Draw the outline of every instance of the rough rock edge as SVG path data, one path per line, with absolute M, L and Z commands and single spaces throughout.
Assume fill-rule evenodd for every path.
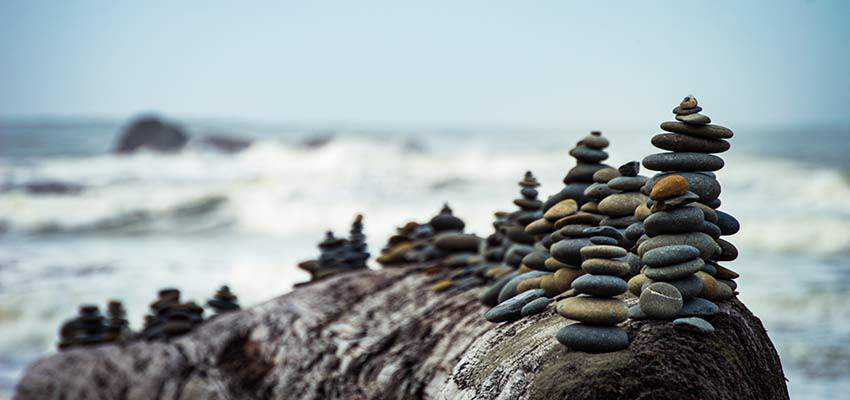
M 549 308 L 546 312 L 513 323 L 493 324 L 483 321 L 484 308 L 476 299 L 482 289 L 433 293 L 428 289 L 437 278 L 422 272 L 422 266 L 351 272 L 309 285 L 249 309 L 218 317 L 185 336 L 171 342 L 137 342 L 122 346 L 109 345 L 61 352 L 31 364 L 17 387 L 16 399 L 62 398 L 159 399 L 367 399 L 385 398 L 494 399 L 756 399 L 788 399 L 788 392 L 778 356 L 760 321 L 736 300 L 720 304 L 721 313 L 710 320 L 718 330 L 709 336 L 674 331 L 670 322 L 642 321 L 624 323 L 633 343 L 628 350 L 606 354 L 589 354 L 570 351 L 555 340 L 554 333 L 568 322 Z

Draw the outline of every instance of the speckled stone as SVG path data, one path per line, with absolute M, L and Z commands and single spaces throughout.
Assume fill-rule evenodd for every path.
M 674 118 L 679 121 L 694 125 L 706 125 L 711 123 L 711 119 L 707 116 L 702 114 L 696 113 L 692 113 L 694 114 L 678 115 Z
M 585 189 L 584 195 L 591 199 L 597 200 L 598 199 L 602 199 L 606 197 L 619 192 L 618 190 L 614 190 L 604 183 L 594 183 L 589 186 Z M 590 203 L 585 203 L 581 208 L 582 211 L 591 212 L 596 212 L 598 205 L 594 205 L 592 208 L 588 208 Z
M 718 219 L 717 224 L 720 229 L 723 236 L 733 235 L 737 233 L 740 229 L 740 223 L 732 216 L 722 211 L 715 211 Z
M 696 108 L 698 105 L 697 99 L 692 95 L 688 95 L 680 102 L 679 107 L 680 110 L 688 110 Z
M 683 307 L 677 315 L 679 317 L 708 317 L 716 314 L 719 309 L 717 305 L 710 301 L 703 298 L 694 298 L 684 302 Z
M 593 258 L 585 261 L 581 264 L 582 270 L 588 273 L 598 275 L 609 275 L 621 277 L 627 276 L 631 271 L 630 265 L 624 261 L 620 260 Z
M 673 280 L 665 282 L 676 287 L 684 300 L 687 300 L 696 297 L 698 297 L 703 290 L 703 284 L 701 279 L 695 275 L 677 280 Z
M 661 173 L 657 174 L 648 180 L 642 191 L 645 193 L 650 193 L 655 184 L 662 178 L 673 174 L 682 176 L 688 183 L 689 190 L 699 196 L 701 202 L 708 202 L 717 199 L 721 192 L 721 187 L 716 178 L 706 174 L 695 172 L 680 172 L 676 173 Z
M 600 226 L 596 227 L 583 228 L 580 233 L 584 236 L 594 237 L 597 236 L 602 236 L 609 237 L 614 239 L 618 242 L 622 242 L 624 239 L 623 233 L 616 229 L 611 227 L 605 226 Z
M 556 335 L 556 339 L 561 343 L 573 350 L 591 353 L 601 353 L 618 351 L 628 348 L 629 344 L 628 334 L 620 328 L 614 327 L 606 327 L 592 326 L 579 323 L 568 325 L 560 329 Z
M 699 249 L 688 245 L 671 245 L 657 248 L 646 252 L 642 257 L 642 261 L 650 267 L 663 267 L 690 261 L 699 257 L 700 253 Z
M 582 225 L 593 226 L 597 225 L 604 217 L 601 215 L 581 211 L 577 213 L 563 218 L 562 218 L 555 222 L 555 228 L 558 229 L 562 228 L 568 225 Z
M 640 320 L 649 319 L 649 318 L 641 309 L 639 304 L 636 304 L 630 307 L 629 308 L 629 319 L 634 320 Z
M 533 271 L 521 274 L 515 277 L 509 281 L 504 286 L 500 292 L 498 298 L 498 302 L 501 303 L 512 297 L 516 296 L 519 283 L 527 279 L 548 275 L 548 272 L 538 271 Z
M 645 220 L 651 213 L 651 211 L 647 205 L 648 204 L 641 204 L 640 206 L 636 208 L 634 214 L 635 218 L 641 221 Z
M 718 218 L 717 211 L 711 208 L 704 204 L 700 203 L 692 203 L 687 206 L 699 208 L 703 212 L 705 220 L 712 223 L 718 223 Z
M 620 217 L 607 217 L 600 221 L 600 226 L 607 227 L 611 227 L 619 229 L 624 229 L 633 224 L 639 221 L 637 218 L 632 215 L 628 216 Z
M 699 226 L 698 224 L 697 230 L 706 234 L 716 239 L 717 240 L 721 233 L 720 229 L 716 225 L 712 223 L 707 221 L 703 221 Z M 722 251 L 722 245 L 721 248 Z
M 524 231 L 526 234 L 533 235 L 541 235 L 549 233 L 555 230 L 554 223 L 543 218 L 541 218 L 525 226 Z
M 581 256 L 586 260 L 595 258 L 604 259 L 611 259 L 620 257 L 624 257 L 628 252 L 624 249 L 617 246 L 596 245 L 584 247 L 580 251 Z
M 593 176 L 593 181 L 597 183 L 606 183 L 612 179 L 620 176 L 620 172 L 616 169 L 612 167 L 606 167 L 595 172 Z
M 700 171 L 716 171 L 721 169 L 724 165 L 724 161 L 720 157 L 710 154 L 700 153 L 670 152 L 668 153 L 660 153 L 649 155 L 643 159 L 643 166 L 648 169 L 656 171 L 681 171 L 685 172 Z
M 636 191 L 640 189 L 646 182 L 647 178 L 643 176 L 622 176 L 613 179 L 606 184 L 609 189 L 612 189 L 612 192 L 621 191 Z
M 688 192 L 688 182 L 680 175 L 668 175 L 658 180 L 654 185 L 650 194 L 650 198 L 655 201 L 664 200 L 683 195 Z
M 680 318 L 673 321 L 674 330 L 688 332 L 693 332 L 703 334 L 713 333 L 715 330 L 713 326 L 708 322 L 701 318 L 695 317 L 690 317 L 688 318 Z
M 640 258 L 635 254 L 630 252 L 624 257 L 616 259 L 618 261 L 622 261 L 629 265 L 630 269 L 628 275 L 624 276 L 623 279 L 628 279 L 640 273 L 641 269 L 644 265 Z
M 647 197 L 640 193 L 634 192 L 636 193 L 620 193 L 611 195 L 602 200 L 599 204 L 599 211 L 604 214 L 612 217 L 629 216 L 634 214 L 636 208 L 647 201 Z
M 639 304 L 642 311 L 651 318 L 658 319 L 669 319 L 675 316 L 681 309 L 683 305 L 683 301 L 681 293 L 674 286 L 664 282 L 656 282 L 647 286 L 641 293 L 639 300 Z
M 704 264 L 704 260 L 697 258 L 692 260 L 662 267 L 649 267 L 644 270 L 644 274 L 649 278 L 655 281 L 667 281 L 685 278 L 692 275 L 701 269 Z
M 581 269 L 577 266 L 572 265 L 563 263 L 551 257 L 551 256 L 545 260 L 544 264 L 547 270 L 555 272 L 556 270 L 565 268 L 572 269 Z
M 524 306 L 521 310 L 521 316 L 524 317 L 538 314 L 544 312 L 547 308 L 550 303 L 550 299 L 546 297 L 542 297 L 531 301 Z
M 578 146 L 570 150 L 569 154 L 578 160 L 588 163 L 597 163 L 605 160 L 608 158 L 608 154 L 604 151 L 596 149 L 591 148 L 586 146 Z
M 684 152 L 713 153 L 721 153 L 729 150 L 731 146 L 728 141 L 720 139 L 708 139 L 675 133 L 661 133 L 652 137 L 651 142 L 654 146 L 660 149 L 669 151 Z
M 518 319 L 522 316 L 521 312 L 524 306 L 536 299 L 543 297 L 545 293 L 542 289 L 533 290 L 527 291 L 505 301 L 486 312 L 484 318 L 491 322 L 498 322 L 513 321 Z
M 645 229 L 643 223 L 638 222 L 630 225 L 626 228 L 624 232 L 624 236 L 631 242 L 635 242 L 645 233 Z
M 571 199 L 566 199 L 557 203 L 547 210 L 544 214 L 544 218 L 550 222 L 554 222 L 560 219 L 570 215 L 575 214 L 578 210 L 578 206 L 575 200 Z
M 583 260 L 580 253 L 581 248 L 594 244 L 587 238 L 575 238 L 560 241 L 551 246 L 550 251 L 553 258 L 566 264 L 575 265 L 580 265 Z
M 689 245 L 695 247 L 700 250 L 700 258 L 707 259 L 720 252 L 720 246 L 709 236 L 700 232 L 691 232 L 693 233 L 673 234 L 666 234 L 653 237 L 645 241 L 638 246 L 638 255 L 642 257 L 647 252 L 654 249 L 666 246 L 677 245 Z
M 619 245 L 619 242 L 615 239 L 610 237 L 602 236 L 594 236 L 590 238 L 590 240 L 591 244 L 596 245 Z
M 631 278 L 628 282 L 628 291 L 632 294 L 636 296 L 640 296 L 643 287 L 648 283 L 653 283 L 650 279 L 643 274 L 638 274 Z
M 717 125 L 692 125 L 677 121 L 665 121 L 659 127 L 666 132 L 679 133 L 692 136 L 713 139 L 727 139 L 732 138 L 734 134 L 730 129 Z
M 619 295 L 626 292 L 628 288 L 627 282 L 620 278 L 615 276 L 601 275 L 591 275 L 587 274 L 580 277 L 573 281 L 571 288 L 582 294 L 600 297 L 611 297 Z
M 670 210 L 653 213 L 643 221 L 644 230 L 648 235 L 653 236 L 668 233 L 684 233 L 697 231 L 704 221 L 704 214 L 700 209 L 693 207 L 680 207 Z
M 738 251 L 736 247 L 731 243 L 725 240 L 716 237 L 716 240 L 721 249 L 721 253 L 715 259 L 718 261 L 732 261 L 738 258 Z
M 557 308 L 558 313 L 563 317 L 594 325 L 609 326 L 615 325 L 628 319 L 628 308 L 622 300 L 605 298 L 597 298 L 581 295 L 583 296 L 574 297 L 563 300 L 558 303 Z
M 637 177 L 640 171 L 640 163 L 636 161 L 631 161 L 621 165 L 618 169 L 618 171 L 622 177 Z
M 694 274 L 694 276 L 700 279 L 702 283 L 702 290 L 696 296 L 709 299 L 715 298 L 718 291 L 718 283 L 716 279 L 711 275 L 703 271 L 699 271 Z

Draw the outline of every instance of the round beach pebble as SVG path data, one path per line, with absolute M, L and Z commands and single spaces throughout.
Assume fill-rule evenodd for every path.
M 691 275 L 691 276 L 675 280 L 672 280 L 664 282 L 676 287 L 684 301 L 695 297 L 698 297 L 703 290 L 703 281 L 695 275 Z
M 597 275 L 608 275 L 621 277 L 626 276 L 630 273 L 631 267 L 627 262 L 621 260 L 594 258 L 585 260 L 581 265 L 582 270 L 587 273 Z
M 632 294 L 639 297 L 644 286 L 648 283 L 652 284 L 652 280 L 651 280 L 643 274 L 638 274 L 631 278 L 628 282 L 628 291 Z
M 580 142 L 581 145 L 587 146 L 596 149 L 602 149 L 607 148 L 609 144 L 608 140 L 603 137 L 600 131 L 592 131 L 589 135 L 585 136 Z
M 717 224 L 720 229 L 723 236 L 733 235 L 740 230 L 740 223 L 732 216 L 722 211 L 715 211 L 717 218 Z
M 639 300 L 640 309 L 650 318 L 661 319 L 669 319 L 675 316 L 681 309 L 683 305 L 683 299 L 681 294 L 678 289 L 672 285 L 664 282 L 655 282 L 646 287 L 641 293 Z
M 594 183 L 589 186 L 585 189 L 584 195 L 592 199 L 599 199 L 604 198 L 611 195 L 620 192 L 612 188 L 608 184 L 602 183 Z M 591 202 L 592 203 L 585 203 L 581 208 L 582 211 L 591 212 L 595 212 L 598 205 L 594 206 L 587 205 L 589 204 L 596 204 Z M 614 179 L 620 179 L 619 177 Z
M 675 133 L 661 133 L 652 137 L 651 142 L 654 146 L 660 149 L 677 152 L 717 153 L 721 153 L 729 150 L 731 146 L 728 141 L 721 139 L 709 139 L 691 136 Z
M 584 247 L 580 251 L 581 256 L 586 260 L 594 258 L 609 259 L 623 257 L 627 254 L 626 250 L 617 246 L 597 245 Z
M 549 272 L 537 271 L 533 271 L 529 272 L 523 273 L 513 278 L 504 285 L 499 294 L 498 298 L 498 302 L 501 303 L 517 295 L 517 289 L 519 284 L 523 281 L 533 278 L 549 275 Z
M 540 282 L 540 288 L 543 289 L 548 297 L 553 297 L 562 293 L 570 289 L 574 280 L 583 275 L 583 271 L 569 268 L 564 268 L 556 271 L 554 274 L 543 277 Z
M 719 157 L 711 154 L 699 153 L 690 153 L 671 152 L 667 153 L 660 153 L 649 155 L 643 159 L 643 166 L 650 170 L 661 171 L 681 171 L 685 172 L 700 171 L 716 171 L 721 169 L 724 165 L 724 161 Z
M 675 117 L 676 120 L 690 124 L 700 125 L 704 125 L 709 124 L 712 120 L 707 116 L 702 114 L 696 113 L 691 114 L 679 115 Z
M 579 323 L 568 325 L 560 329 L 556 335 L 556 339 L 561 343 L 574 350 L 590 353 L 603 353 L 617 351 L 628 348 L 629 344 L 628 334 L 623 330 L 617 327 L 609 327 L 591 326 Z
M 518 284 L 516 289 L 517 293 L 522 293 L 526 291 L 540 288 L 541 281 L 543 278 L 543 276 L 539 276 L 537 277 L 531 278 L 524 280 Z
M 612 326 L 624 321 L 628 318 L 628 308 L 624 302 L 618 299 L 600 298 L 596 298 L 583 295 L 566 299 L 559 302 L 557 306 L 558 313 L 563 317 L 594 325 Z
M 587 274 L 575 279 L 572 284 L 572 288 L 579 293 L 600 297 L 613 297 L 625 293 L 628 288 L 627 282 L 620 278 L 615 276 L 603 275 L 593 275 Z
M 561 262 L 555 259 L 551 256 L 545 260 L 544 264 L 547 270 L 552 271 L 556 271 L 560 269 L 580 269 L 579 267 L 564 263 Z
M 492 307 L 499 303 L 498 299 L 500 293 L 504 286 L 519 274 L 518 272 L 512 272 L 503 276 L 497 281 L 486 289 L 479 297 L 479 300 L 484 304 Z
M 620 193 L 611 195 L 602 200 L 599 204 L 599 211 L 606 215 L 616 217 L 633 215 L 636 208 L 642 204 L 645 204 L 647 199 L 643 194 L 635 192 L 636 193 Z
M 662 267 L 682 263 L 698 258 L 700 255 L 700 250 L 695 247 L 688 245 L 671 245 L 657 248 L 647 251 L 641 258 L 644 263 L 651 267 Z
M 691 207 L 681 207 L 666 211 L 661 211 L 653 213 L 644 220 L 643 226 L 646 233 L 654 236 L 667 233 L 685 233 L 699 230 L 704 221 L 704 214 L 699 208 Z
M 734 133 L 728 128 L 717 125 L 692 125 L 677 121 L 665 121 L 659 127 L 666 132 L 679 133 L 692 136 L 713 139 L 728 139 L 733 137 Z
M 578 146 L 570 150 L 569 154 L 578 160 L 589 163 L 597 163 L 603 161 L 608 158 L 608 154 L 604 151 L 585 146 Z
M 658 180 L 653 186 L 650 194 L 650 198 L 655 201 L 664 200 L 683 195 L 689 191 L 688 183 L 686 179 L 680 175 L 668 175 Z
M 698 271 L 693 275 L 702 281 L 702 290 L 696 296 L 709 299 L 715 298 L 718 291 L 718 282 L 715 277 L 703 271 Z
M 644 274 L 649 278 L 655 281 L 665 281 L 676 280 L 688 277 L 701 270 L 704 264 L 703 260 L 699 258 L 696 258 L 689 261 L 684 262 L 661 267 L 649 267 L 644 270 Z
M 554 230 L 554 223 L 544 218 L 540 218 L 529 224 L 524 228 L 524 232 L 529 235 L 540 235 L 549 233 Z
M 582 183 L 580 182 L 588 183 L 592 182 L 594 173 L 601 169 L 608 167 L 606 164 L 588 163 L 579 161 L 574 168 L 570 169 L 564 179 L 564 183 L 568 185 L 572 183 Z M 581 188 L 582 193 L 585 188 Z
M 613 179 L 606 184 L 605 185 L 614 192 L 619 191 L 636 191 L 640 189 L 646 182 L 648 178 L 641 176 L 622 176 Z
M 485 313 L 484 318 L 491 322 L 498 322 L 513 321 L 521 318 L 521 314 L 522 308 L 530 302 L 546 295 L 542 289 L 533 290 L 527 291 L 505 301 L 494 307 Z
M 606 183 L 615 178 L 620 177 L 620 172 L 616 169 L 612 167 L 606 167 L 601 169 L 600 169 L 593 174 L 593 181 L 597 183 Z
M 698 195 L 701 202 L 708 202 L 717 199 L 721 192 L 721 187 L 718 181 L 710 175 L 698 172 L 668 172 L 657 174 L 648 180 L 643 190 L 648 190 L 651 196 L 651 191 L 659 180 L 670 175 L 678 175 L 684 178 L 688 184 L 688 190 Z
M 694 298 L 684 302 L 683 306 L 677 316 L 680 317 L 708 317 L 716 314 L 719 310 L 718 306 L 712 302 L 703 298 Z
M 720 252 L 720 248 L 712 237 L 701 232 L 690 232 L 692 233 L 672 234 L 666 234 L 653 237 L 641 243 L 638 247 L 638 254 L 643 259 L 644 254 L 651 250 L 667 246 L 678 245 L 689 245 L 697 248 L 700 252 L 700 257 L 704 259 L 708 259 Z
M 715 265 L 716 269 L 715 275 L 717 279 L 727 280 L 731 280 L 739 278 L 739 274 L 732 270 L 725 267 L 719 265 Z
M 546 310 L 551 301 L 548 297 L 540 297 L 526 304 L 521 310 L 521 316 L 524 317 L 534 315 L 541 313 Z
M 465 251 L 472 251 L 477 252 L 481 241 L 479 237 L 469 234 L 449 233 L 447 234 L 439 235 L 435 240 L 434 244 L 438 249 L 450 252 Z
M 718 261 L 732 261 L 738 258 L 738 251 L 736 247 L 731 243 L 725 240 L 716 237 L 716 240 L 721 249 L 721 253 L 715 259 Z
M 549 221 L 553 222 L 565 217 L 573 214 L 578 211 L 578 206 L 575 200 L 571 199 L 566 199 L 557 203 L 547 210 L 544 214 L 544 218 Z

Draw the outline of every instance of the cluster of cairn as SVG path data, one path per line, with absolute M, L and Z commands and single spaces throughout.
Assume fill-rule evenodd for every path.
M 158 294 L 158 298 L 150 305 L 151 313 L 145 317 L 145 324 L 141 332 L 133 332 L 126 317 L 126 310 L 120 301 L 112 300 L 107 303 L 106 316 L 102 315 L 97 305 L 80 305 L 77 317 L 63 323 L 60 329 L 58 348 L 63 351 L 70 348 L 110 343 L 120 343 L 135 339 L 148 340 L 166 340 L 186 333 L 205 321 L 203 315 L 204 309 L 193 302 L 180 303 L 180 290 L 174 289 L 163 289 Z M 214 312 L 213 318 L 223 313 L 240 310 L 237 299 L 227 286 L 222 286 L 207 303 Z
M 357 214 L 351 226 L 348 239 L 334 237 L 333 231 L 327 231 L 324 240 L 318 244 L 320 254 L 318 259 L 303 261 L 297 266 L 311 274 L 310 282 L 318 280 L 343 272 L 367 268 L 367 261 L 370 255 L 366 243 L 366 237 L 363 231 L 363 218 L 361 214 Z

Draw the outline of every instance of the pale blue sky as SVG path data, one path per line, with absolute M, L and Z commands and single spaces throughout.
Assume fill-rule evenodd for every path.
M 427 2 L 417 7 L 401 1 L 278 2 L 158 1 L 7 1 L 0 1 L 0 116 L 57 115 L 125 117 L 140 111 L 155 110 L 178 116 L 229 117 L 275 121 L 555 127 L 611 120 L 623 124 L 666 116 L 680 96 L 694 92 L 712 114 L 741 124 L 848 121 L 850 98 L 850 1 L 701 1 L 579 2 Z

